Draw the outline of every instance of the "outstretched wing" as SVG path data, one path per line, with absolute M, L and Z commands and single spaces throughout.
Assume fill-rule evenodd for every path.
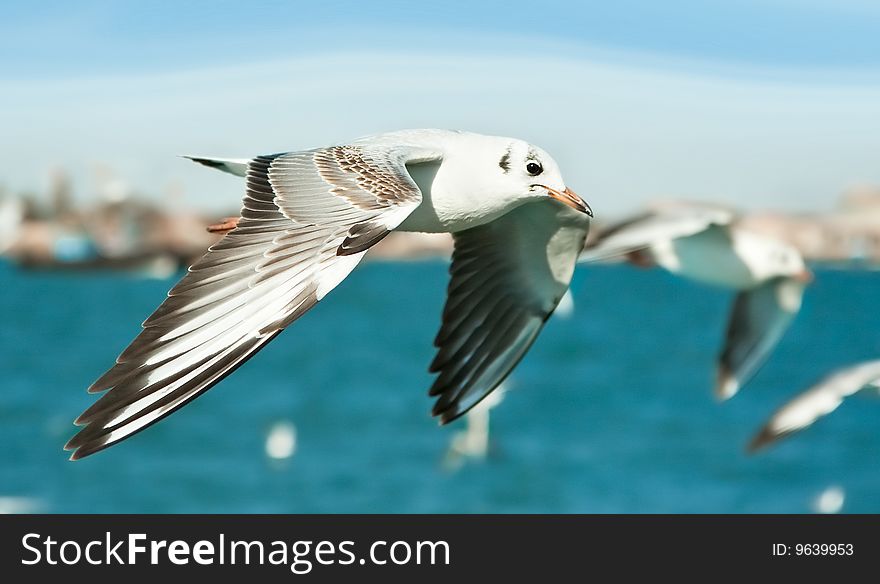
M 719 359 L 716 393 L 719 399 L 729 399 L 755 374 L 775 347 L 799 310 L 805 285 L 791 278 L 779 277 L 770 280 L 758 287 L 740 292 L 736 297 L 729 319 L 724 348 Z
M 647 212 L 623 220 L 600 231 L 595 239 L 590 241 L 580 259 L 582 261 L 596 261 L 610 258 L 649 247 L 657 243 L 697 234 L 713 226 L 726 225 L 734 220 L 734 214 L 724 209 L 697 207 L 674 207 L 668 210 Z
M 439 154 L 403 149 L 341 146 L 324 149 L 259 157 L 247 163 L 247 188 L 239 224 L 192 266 L 186 276 L 169 292 L 168 297 L 143 324 L 143 330 L 119 357 L 116 364 L 89 388 L 89 392 L 106 392 L 74 422 L 85 427 L 67 443 L 66 449 L 75 449 L 71 459 L 81 458 L 107 447 L 160 420 L 212 387 L 318 302 L 353 270 L 367 249 L 396 227 L 421 201 L 421 192 L 406 170 L 406 164 L 439 159 Z
M 840 405 L 845 398 L 869 387 L 876 387 L 880 382 L 880 360 L 872 360 L 837 370 L 786 403 L 773 414 L 769 420 L 753 438 L 748 446 L 748 451 L 753 452 L 765 447 L 783 437 L 808 427 L 821 417 L 831 413 Z
M 429 393 L 438 397 L 432 411 L 445 424 L 465 413 L 500 384 L 525 354 L 567 290 L 589 226 L 587 217 L 555 203 L 542 201 L 525 205 L 490 223 L 454 234 L 455 246 L 450 272 L 451 276 L 441 327 L 435 341 L 438 350 L 429 371 L 439 373 Z

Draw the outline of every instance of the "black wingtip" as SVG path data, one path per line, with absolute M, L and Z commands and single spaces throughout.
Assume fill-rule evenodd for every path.
M 64 445 L 63 450 L 66 452 L 72 451 L 69 457 L 69 461 L 76 461 L 82 458 L 84 456 L 80 454 L 79 449 L 73 442 L 76 436 L 74 436 Z
M 76 440 L 81 436 L 81 432 L 72 437 L 64 447 L 64 451 L 73 451 L 68 460 L 74 462 L 90 456 L 107 448 L 116 442 L 106 442 L 99 439 L 95 440 L 82 439 Z
M 104 449 L 105 447 L 96 448 L 91 450 L 88 450 L 81 447 L 73 451 L 69 458 L 69 461 L 74 462 L 81 460 L 92 455 L 99 451 Z
M 470 405 L 467 409 L 461 409 L 458 399 L 456 399 L 446 404 L 441 396 L 435 403 L 431 411 L 431 415 L 438 418 L 439 425 L 444 426 L 456 420 L 465 414 L 477 404 Z
M 437 417 L 439 426 L 445 426 L 453 422 L 463 415 L 464 412 L 453 413 L 448 410 L 438 412 L 434 412 L 432 409 L 432 416 Z
M 80 430 L 66 442 L 63 448 L 64 451 L 74 451 L 71 455 L 71 460 L 76 460 L 82 457 L 77 453 L 82 445 L 81 430 Z
M 746 448 L 746 452 L 751 455 L 758 453 L 758 452 L 767 448 L 771 444 L 779 438 L 779 436 L 769 430 L 765 427 L 757 434 L 756 434 L 748 444 Z
M 203 165 L 213 168 L 223 168 L 223 163 L 218 161 L 206 158 L 199 157 L 186 155 L 181 155 L 181 157 Z
M 70 456 L 69 460 L 74 461 L 79 460 L 106 448 L 112 444 L 106 442 L 100 434 L 96 438 L 95 431 L 97 427 L 88 422 L 81 422 L 82 415 L 73 423 L 77 426 L 81 426 L 78 430 L 66 443 L 63 448 L 66 451 L 73 451 Z

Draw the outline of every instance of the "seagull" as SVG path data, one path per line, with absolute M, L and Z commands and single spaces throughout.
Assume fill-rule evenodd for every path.
M 453 470 L 460 468 L 467 459 L 482 460 L 487 457 L 490 447 L 490 410 L 496 407 L 502 402 L 507 390 L 506 383 L 502 383 L 489 395 L 467 413 L 464 417 L 466 424 L 465 428 L 455 433 L 452 437 L 442 465 L 448 469 Z
M 646 212 L 606 228 L 588 246 L 582 257 L 582 261 L 593 261 L 623 255 L 632 263 L 644 267 L 659 265 L 672 273 L 705 283 L 738 291 L 728 321 L 724 347 L 719 357 L 715 394 L 721 400 L 729 399 L 756 373 L 778 342 L 800 308 L 804 287 L 813 279 L 800 253 L 792 246 L 780 240 L 746 230 L 739 225 L 733 212 L 722 208 L 698 205 L 686 205 Z
M 65 446 L 74 461 L 109 447 L 169 415 L 218 383 L 326 296 L 355 268 L 366 252 L 391 231 L 450 232 L 455 241 L 447 296 L 430 371 L 438 374 L 428 394 L 437 397 L 432 412 L 443 425 L 461 416 L 499 385 L 526 353 L 567 289 L 589 229 L 592 210 L 584 200 L 566 186 L 556 163 L 545 151 L 521 140 L 445 130 L 408 130 L 377 135 L 334 146 L 241 159 L 187 157 L 197 162 L 247 179 L 241 215 L 211 228 L 226 234 L 199 259 L 144 324 L 141 332 L 88 391 L 103 394 L 74 421 L 81 429 Z M 407 293 L 389 282 L 389 298 Z
M 789 401 L 776 411 L 769 420 L 753 438 L 746 449 L 750 452 L 754 452 L 771 444 L 781 438 L 807 428 L 820 418 L 831 413 L 838 408 L 845 398 L 863 391 L 880 392 L 880 360 L 870 360 L 839 369 L 820 380 L 808 389 Z

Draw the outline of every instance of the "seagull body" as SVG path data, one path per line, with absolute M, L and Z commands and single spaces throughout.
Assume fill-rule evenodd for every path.
M 729 319 L 724 348 L 719 358 L 715 392 L 719 399 L 729 399 L 755 374 L 778 342 L 800 308 L 804 287 L 812 278 L 799 252 L 792 246 L 776 239 L 742 229 L 737 225 L 734 214 L 724 209 L 696 206 L 680 207 L 646 213 L 612 226 L 602 232 L 588 247 L 582 258 L 589 261 L 620 255 L 641 266 L 658 265 L 675 274 L 701 282 L 738 291 Z
M 776 411 L 769 420 L 753 438 L 748 446 L 749 452 L 754 452 L 771 444 L 781 438 L 807 428 L 820 418 L 831 413 L 839 407 L 845 398 L 863 391 L 880 392 L 880 360 L 871 360 L 839 369 L 819 381 L 805 391 L 789 401 Z
M 738 290 L 748 290 L 758 286 L 777 275 L 774 264 L 761 260 L 769 253 L 769 249 L 780 242 L 748 231 L 713 226 L 693 235 L 669 240 L 659 240 L 650 249 L 657 264 L 671 272 L 703 283 Z
M 556 164 L 546 152 L 521 140 L 438 130 L 412 130 L 379 135 L 331 147 L 243 159 L 191 158 L 195 161 L 247 179 L 241 217 L 218 229 L 226 233 L 172 290 L 111 368 L 88 389 L 104 394 L 75 421 L 84 428 L 66 444 L 76 460 L 105 448 L 160 420 L 212 387 L 323 298 L 351 272 L 370 247 L 394 230 L 452 233 L 455 241 L 448 294 L 435 344 L 439 350 L 429 369 L 438 375 L 429 393 L 438 397 L 432 412 L 444 424 L 463 414 L 499 385 L 524 355 L 566 291 L 589 228 L 590 206 L 566 187 Z

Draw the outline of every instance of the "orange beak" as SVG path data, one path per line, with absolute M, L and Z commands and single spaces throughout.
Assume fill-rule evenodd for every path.
M 558 191 L 549 187 L 543 186 L 548 191 L 549 196 L 578 211 L 586 214 L 592 218 L 593 214 L 592 210 L 588 204 L 578 195 L 573 191 L 568 188 L 561 192 Z
M 810 284 L 814 280 L 814 276 L 812 272 L 808 269 L 804 269 L 795 276 L 794 279 L 805 284 Z

